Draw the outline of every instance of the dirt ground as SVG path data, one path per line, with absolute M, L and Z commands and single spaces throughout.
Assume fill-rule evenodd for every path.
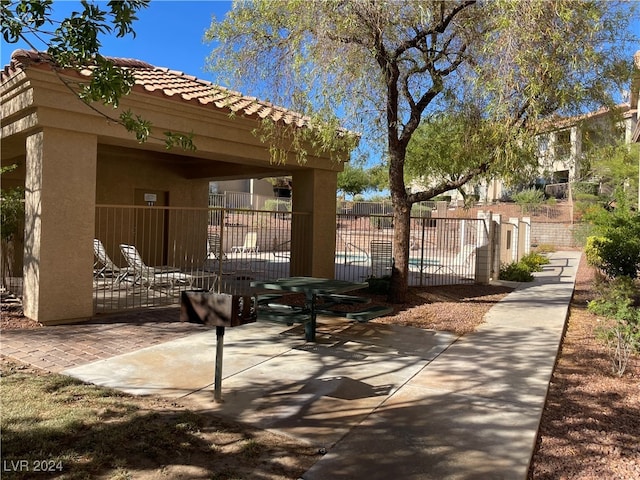
M 593 270 L 585 264 L 584 256 L 579 268 L 567 329 L 542 418 L 537 445 L 530 467 L 528 480 L 577 479 L 583 480 L 620 479 L 640 479 L 640 359 L 635 355 L 623 377 L 613 376 L 606 348 L 597 338 L 596 329 L 600 320 L 586 310 L 587 301 L 593 298 Z M 394 315 L 373 321 L 387 323 L 393 322 L 416 327 L 450 331 L 461 334 L 473 331 L 487 311 L 511 290 L 497 286 L 464 285 L 411 290 L 409 302 L 396 308 Z M 259 478 L 296 478 L 315 461 L 313 453 L 301 446 L 289 445 L 289 440 L 265 433 L 262 437 L 276 450 L 280 449 L 282 459 L 273 475 Z M 21 316 L 19 304 L 7 302 L 3 298 L 1 328 L 39 328 L 39 325 Z M 166 408 L 159 399 L 140 399 L 143 408 L 150 410 Z M 253 429 L 246 427 L 246 435 L 257 435 Z M 226 465 L 230 472 L 234 470 L 234 465 Z M 384 303 L 381 296 L 373 301 Z M 241 462 L 243 457 L 231 456 Z

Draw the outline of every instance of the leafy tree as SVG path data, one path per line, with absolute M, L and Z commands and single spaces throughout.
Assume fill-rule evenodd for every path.
M 607 200 L 612 200 L 617 187 L 623 186 L 628 200 L 633 205 L 638 205 L 638 188 L 639 174 L 638 169 L 639 147 L 637 143 L 630 147 L 621 141 L 609 145 L 601 146 L 590 151 L 585 156 L 585 162 L 589 167 L 585 174 L 587 178 L 597 180 L 603 193 L 608 195 Z
M 2 286 L 8 288 L 8 278 L 11 274 L 11 262 L 10 253 L 12 241 L 18 233 L 23 224 L 24 216 L 24 190 L 21 188 L 4 188 L 0 190 L 0 245 L 1 257 L 0 261 L 2 270 L 1 274 L 2 278 Z M 5 167 L 0 167 L 0 175 L 10 172 L 16 169 L 17 165 L 13 164 Z
M 425 185 L 458 184 L 470 169 L 479 168 L 498 153 L 505 142 L 499 137 L 500 129 L 493 126 L 489 120 L 484 118 L 477 107 L 470 105 L 463 105 L 461 109 L 437 113 L 424 119 L 413 135 L 408 145 L 405 163 L 405 181 Z M 472 181 L 477 182 L 498 176 L 508 183 L 520 183 L 531 178 L 537 166 L 533 137 L 525 138 L 518 144 L 512 146 L 517 149 L 522 168 L 514 171 L 497 171 L 501 164 L 495 161 L 486 172 L 477 174 Z M 466 203 L 468 193 L 460 186 L 458 189 Z
M 385 169 L 378 165 L 367 169 L 357 166 L 352 166 L 351 163 L 345 163 L 344 170 L 338 174 L 338 191 L 355 196 L 359 195 L 366 191 L 371 190 L 381 191 L 388 187 L 388 182 L 385 176 Z
M 117 108 L 122 97 L 128 95 L 136 82 L 131 72 L 116 65 L 108 58 L 100 55 L 101 35 L 114 34 L 118 37 L 135 34 L 133 23 L 137 20 L 136 13 L 149 5 L 149 0 L 112 0 L 105 3 L 81 0 L 78 11 L 74 11 L 66 18 L 59 20 L 53 19 L 52 0 L 2 0 L 0 17 L 3 40 L 10 44 L 23 40 L 57 71 L 68 70 L 80 71 L 90 65 L 93 71 L 89 84 L 63 76 L 59 77 L 80 99 L 89 105 L 96 102 Z M 123 126 L 141 142 L 146 141 L 152 132 L 152 124 L 129 110 L 121 112 L 118 118 L 113 118 L 95 108 L 96 112 Z M 185 149 L 194 149 L 192 135 L 172 132 L 164 132 L 164 141 L 167 148 L 179 146 Z
M 338 174 L 338 184 L 337 186 L 338 190 L 353 196 L 361 193 L 367 190 L 372 186 L 366 171 L 362 168 L 358 167 L 353 167 L 350 163 L 346 163 L 343 171 Z
M 403 301 L 407 294 L 410 214 L 412 204 L 429 199 L 490 172 L 522 170 L 518 147 L 535 132 L 537 121 L 554 113 L 567 114 L 598 104 L 612 104 L 608 92 L 629 78 L 630 64 L 619 44 L 634 5 L 624 2 L 556 0 L 492 0 L 412 1 L 328 0 L 320 2 L 301 0 L 259 0 L 237 3 L 222 21 L 214 21 L 205 37 L 218 43 L 208 60 L 212 71 L 229 75 L 219 79 L 247 89 L 249 84 L 256 94 L 309 115 L 311 128 L 286 131 L 301 148 L 308 141 L 316 148 L 329 148 L 341 134 L 338 124 L 380 145 L 380 158 L 388 159 L 388 179 L 394 210 L 394 258 L 389 301 Z M 468 167 L 455 179 L 448 179 L 419 192 L 408 191 L 405 184 L 405 163 L 409 143 L 424 118 L 462 106 L 470 97 L 490 126 L 494 151 Z M 273 128 L 263 139 L 278 139 Z

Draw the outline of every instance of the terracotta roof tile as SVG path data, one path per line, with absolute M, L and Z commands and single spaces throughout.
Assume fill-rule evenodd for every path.
M 245 96 L 238 92 L 215 85 L 210 82 L 182 72 L 162 67 L 158 67 L 140 60 L 127 58 L 109 58 L 115 65 L 132 71 L 135 78 L 134 90 L 140 90 L 185 102 L 211 107 L 246 116 L 264 119 L 269 118 L 302 127 L 309 125 L 309 118 L 290 110 L 275 106 L 269 102 L 259 100 L 254 97 Z M 10 65 L 5 66 L 0 75 L 2 83 L 20 71 L 32 66 L 40 68 L 51 68 L 51 60 L 46 54 L 33 51 L 17 50 L 13 52 Z M 80 71 L 80 75 L 87 76 L 91 75 L 91 69 L 87 68 Z

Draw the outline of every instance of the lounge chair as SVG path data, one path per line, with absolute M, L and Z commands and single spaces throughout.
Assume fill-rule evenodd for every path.
M 108 255 L 104 246 L 100 240 L 94 238 L 93 244 L 94 248 L 94 253 L 96 260 L 94 264 L 94 279 L 110 277 L 113 279 L 113 284 L 119 284 L 129 273 L 128 269 L 117 266 Z
M 250 232 L 245 235 L 244 244 L 241 246 L 234 246 L 231 248 L 231 252 L 244 253 L 251 253 L 249 252 L 257 253 L 259 249 L 257 245 L 257 232 Z
M 451 261 L 443 261 L 435 259 L 422 259 L 413 257 L 409 259 L 409 268 L 413 270 L 418 270 L 422 273 L 429 268 L 434 268 L 433 273 L 437 273 L 444 270 L 448 270 L 450 273 L 463 275 L 466 274 L 470 266 L 470 261 L 477 247 L 471 244 L 468 244 L 463 246 L 461 250 L 455 256 Z
M 390 275 L 394 263 L 392 251 L 392 242 L 388 241 L 380 241 L 372 240 L 370 244 L 371 272 L 371 276 L 379 278 Z
M 208 256 L 212 255 L 215 260 L 224 262 L 228 260 L 228 258 L 222 247 L 222 242 L 219 234 L 213 233 L 208 235 Z
M 139 284 L 150 289 L 154 287 L 167 287 L 172 288 L 179 284 L 187 285 L 191 285 L 193 281 L 188 274 L 181 273 L 179 268 L 169 266 L 153 267 L 146 265 L 143 260 L 136 247 L 132 245 L 121 244 L 120 249 L 129 266 L 129 270 L 133 278 L 133 284 Z
M 222 268 L 221 272 L 223 275 L 230 274 L 235 274 L 235 271 L 226 271 L 224 268 L 224 264 L 230 261 L 223 249 L 221 238 L 219 234 L 215 233 L 208 234 L 207 249 L 207 260 L 211 258 L 218 262 L 218 267 L 213 271 L 218 271 L 218 269 Z M 204 271 L 211 271 L 212 267 L 207 265 L 208 262 L 205 261 Z
M 282 259 L 285 261 L 290 261 L 291 257 L 291 240 L 288 240 L 273 246 L 273 250 L 272 253 L 275 259 Z

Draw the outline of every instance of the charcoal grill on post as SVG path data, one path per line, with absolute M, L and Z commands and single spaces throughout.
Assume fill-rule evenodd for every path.
M 184 291 L 181 295 L 180 321 L 216 327 L 216 357 L 214 387 L 214 398 L 216 402 L 222 402 L 221 387 L 224 336 L 226 327 L 234 327 L 255 322 L 257 318 L 252 296 L 226 294 L 222 293 L 213 293 L 197 290 L 199 291 Z

